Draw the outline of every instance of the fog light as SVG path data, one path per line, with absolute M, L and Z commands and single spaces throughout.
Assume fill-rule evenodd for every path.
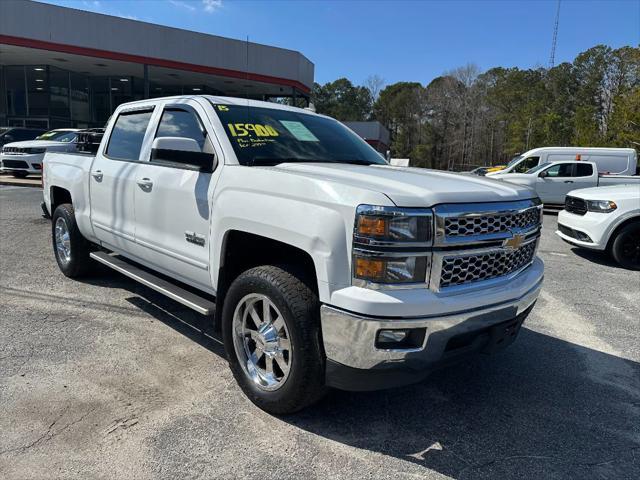
M 382 343 L 391 342 L 401 342 L 406 338 L 408 334 L 408 330 L 381 330 L 378 335 L 378 342 L 384 342 Z
M 40 164 L 32 164 L 33 168 L 37 170 L 41 170 L 42 169 L 42 165 Z
M 375 347 L 379 349 L 399 350 L 404 349 L 418 349 L 422 347 L 425 339 L 426 332 L 426 328 L 412 328 L 410 329 L 389 329 L 379 330 L 376 336 Z

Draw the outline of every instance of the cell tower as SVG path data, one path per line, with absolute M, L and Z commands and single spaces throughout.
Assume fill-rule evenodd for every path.
M 558 27 L 559 23 L 560 8 L 561 0 L 558 0 L 557 5 L 557 9 L 554 28 L 552 44 L 550 59 L 549 64 L 550 68 L 553 68 L 555 63 L 555 55 L 557 40 Z

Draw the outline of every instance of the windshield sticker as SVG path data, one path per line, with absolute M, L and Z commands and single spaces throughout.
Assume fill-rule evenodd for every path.
M 302 141 L 306 141 L 319 142 L 319 139 L 302 123 L 298 121 L 290 121 L 280 120 L 280 122 L 297 140 Z
M 227 125 L 230 133 L 234 137 L 244 137 L 248 136 L 267 137 L 275 137 L 279 136 L 277 130 L 270 125 L 266 125 L 251 123 L 228 123 Z

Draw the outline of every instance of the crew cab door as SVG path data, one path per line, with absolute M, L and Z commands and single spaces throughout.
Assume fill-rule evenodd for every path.
M 198 104 L 179 103 L 164 105 L 156 118 L 154 139 L 170 137 L 194 140 L 202 152 L 211 154 L 211 165 L 205 169 L 189 164 L 188 154 L 175 155 L 168 159 L 155 159 L 150 147 L 146 154 L 148 161 L 140 164 L 136 172 L 135 205 L 136 229 L 136 240 L 142 260 L 160 270 L 182 281 L 206 289 L 211 289 L 210 258 L 210 226 L 213 190 L 217 172 L 213 173 L 215 165 L 213 160 L 214 148 L 211 139 L 212 132 L 208 132 L 202 119 L 207 117 L 204 111 Z
M 567 193 L 573 190 L 581 188 L 585 188 L 596 185 L 597 181 L 597 175 L 591 163 L 569 162 L 557 163 L 540 172 L 536 182 L 536 190 L 541 199 L 544 203 L 563 204 Z
M 95 236 L 111 249 L 132 255 L 136 255 L 135 232 L 134 197 L 137 174 L 143 144 L 154 109 L 152 105 L 147 107 L 124 110 L 120 112 L 112 125 L 111 131 L 107 133 L 108 142 L 100 148 L 92 164 L 89 181 L 91 221 Z

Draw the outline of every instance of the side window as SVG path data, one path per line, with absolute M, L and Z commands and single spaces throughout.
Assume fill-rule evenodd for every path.
M 593 173 L 593 169 L 591 164 L 587 164 L 577 163 L 576 166 L 575 176 L 578 177 L 584 177 L 591 176 Z
M 564 163 L 562 164 L 557 164 L 551 167 L 546 170 L 547 177 L 551 178 L 560 177 L 571 177 L 572 163 Z
M 517 173 L 524 173 L 534 167 L 538 165 L 540 157 L 536 156 L 534 157 L 528 157 L 522 161 L 516 166 L 515 171 Z
M 201 151 L 205 144 L 205 134 L 202 126 L 199 120 L 193 112 L 175 108 L 164 109 L 155 138 L 164 137 L 182 137 L 191 138 L 197 141 Z
M 146 111 L 125 112 L 120 114 L 117 119 L 111 134 L 107 148 L 106 155 L 118 159 L 125 160 L 138 161 L 143 141 L 153 110 L 144 110 Z

